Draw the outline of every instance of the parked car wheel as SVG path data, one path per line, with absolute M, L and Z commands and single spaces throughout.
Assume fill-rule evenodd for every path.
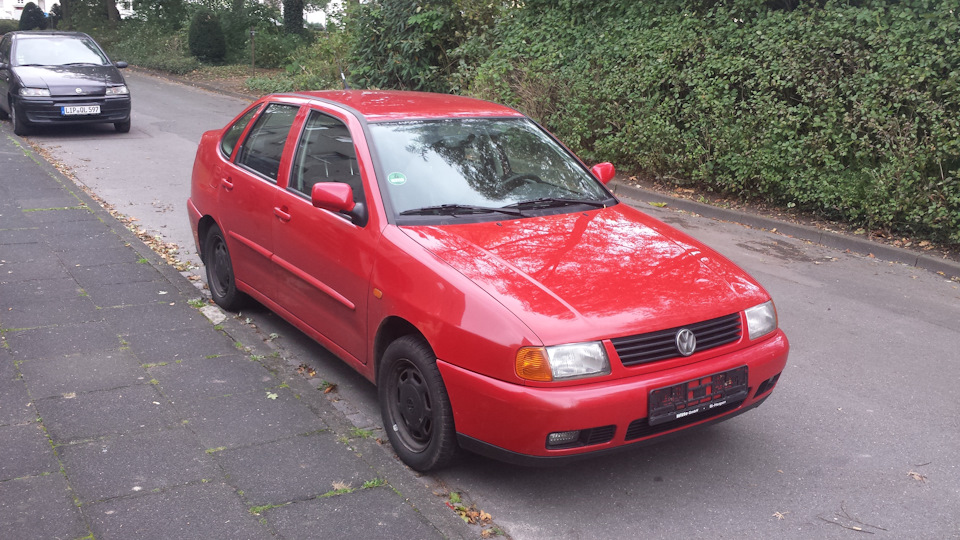
M 204 248 L 208 284 L 211 295 L 216 304 L 229 311 L 234 311 L 242 307 L 246 298 L 244 294 L 237 290 L 231 257 L 223 234 L 220 228 L 214 224 L 207 233 Z
M 115 130 L 120 133 L 129 133 L 131 126 L 131 120 L 126 120 L 128 121 L 114 123 Z
M 22 114 L 17 111 L 17 106 L 11 101 L 10 108 L 10 117 L 14 132 L 17 136 L 24 136 L 30 133 L 30 129 L 22 115 Z
M 408 335 L 396 340 L 386 349 L 378 377 L 379 401 L 385 429 L 392 445 L 403 462 L 419 472 L 443 467 L 456 456 L 457 447 L 452 408 L 436 363 L 436 357 L 427 343 L 418 336 Z

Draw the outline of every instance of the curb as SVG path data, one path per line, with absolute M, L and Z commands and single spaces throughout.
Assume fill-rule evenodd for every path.
M 917 252 L 872 241 L 868 239 L 778 220 L 741 211 L 722 208 L 686 199 L 668 196 L 642 188 L 625 184 L 615 178 L 608 186 L 615 195 L 637 201 L 663 203 L 676 210 L 680 210 L 713 219 L 737 223 L 749 227 L 764 230 L 810 242 L 824 247 L 849 251 L 864 255 L 870 255 L 883 260 L 899 263 L 936 273 L 955 280 L 960 279 L 960 262 L 945 258 Z

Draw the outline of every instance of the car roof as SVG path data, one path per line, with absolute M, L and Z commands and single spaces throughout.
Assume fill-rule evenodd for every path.
M 61 37 L 84 37 L 89 38 L 88 34 L 82 32 L 70 31 L 16 31 L 8 33 L 13 37 L 22 38 L 38 38 Z
M 293 95 L 335 103 L 351 108 L 369 122 L 395 121 L 400 120 L 483 117 L 524 117 L 521 113 L 511 108 L 475 98 L 435 93 L 403 91 L 365 90 L 345 90 L 343 91 L 321 91 L 299 92 Z

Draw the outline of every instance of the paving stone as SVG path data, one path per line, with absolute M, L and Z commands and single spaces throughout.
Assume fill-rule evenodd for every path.
M 336 440 L 336 436 L 331 431 L 320 432 L 217 453 L 215 457 L 229 476 L 230 483 L 244 492 L 244 496 L 250 505 L 261 506 L 310 499 L 343 487 L 358 489 L 366 482 L 376 479 L 376 473 L 359 460 L 350 448 Z
M 70 482 L 81 499 L 87 502 L 171 487 L 220 477 L 219 472 L 210 458 L 198 444 L 195 436 L 184 427 L 159 432 L 123 434 L 88 443 L 60 446 L 58 451 Z
M 96 267 L 110 264 L 127 263 L 136 263 L 141 259 L 140 255 L 131 248 L 118 244 L 115 239 L 110 246 L 99 246 L 89 245 L 73 246 L 67 250 L 55 252 L 66 267 Z
M 0 483 L 11 479 L 29 476 L 36 476 L 46 473 L 59 473 L 59 464 L 41 424 L 33 423 L 0 427 L 0 440 L 8 451 L 0 451 Z
M 149 540 L 174 539 L 180 540 L 235 539 L 270 539 L 274 537 L 247 509 L 233 490 L 224 483 L 212 483 L 184 486 L 138 496 L 119 498 L 93 504 L 85 508 L 85 513 L 89 517 L 94 537 L 98 540 L 127 539 Z
M 200 438 L 204 448 L 228 448 L 266 442 L 320 430 L 327 426 L 286 388 L 279 388 L 271 393 L 277 395 L 276 399 L 269 399 L 268 392 L 240 394 L 218 398 L 199 403 L 188 414 L 189 426 Z
M 38 242 L 32 242 L 28 243 L 23 243 L 3 244 L 3 260 L 24 263 L 28 262 L 43 261 L 56 262 L 56 257 L 50 251 L 46 244 Z
M 8 259 L 4 256 L 0 262 L 0 283 L 11 283 L 32 281 L 36 280 L 70 278 L 71 277 L 66 268 L 55 256 L 41 261 L 23 262 L 19 262 Z
M 49 359 L 35 359 L 23 361 L 20 365 L 20 370 L 33 398 L 38 399 L 72 393 L 79 393 L 116 388 L 150 381 L 147 372 L 140 366 L 139 359 L 127 350 L 112 350 L 66 356 Z
M 54 251 L 60 251 L 84 244 L 98 245 L 117 244 L 123 245 L 123 241 L 117 234 L 113 232 L 107 224 L 97 219 L 91 219 L 70 223 L 67 228 L 58 223 L 38 226 L 39 230 L 43 231 L 46 242 Z
M 72 539 L 88 537 L 90 533 L 85 524 L 80 510 L 74 503 L 71 491 L 64 477 L 58 473 L 48 475 L 23 478 L 0 483 L 0 538 L 15 540 L 35 540 Z
M 82 296 L 75 292 L 64 295 L 59 299 L 53 298 L 35 302 L 19 302 L 11 305 L 3 314 L 3 326 L 13 328 L 31 328 L 68 323 L 80 323 L 102 320 L 102 315 L 89 297 Z
M 33 243 L 42 242 L 44 238 L 41 228 L 37 227 L 29 228 L 23 228 L 5 227 L 0 224 L 0 246 L 5 246 L 22 243 Z M 7 206 L 0 208 L 0 216 L 8 212 L 13 212 L 20 213 L 19 208 Z
M 36 279 L 32 281 L 0 284 L 0 295 L 6 307 L 16 308 L 22 304 L 35 303 L 48 303 L 62 300 L 65 297 L 80 297 L 84 291 L 73 278 L 66 276 L 53 279 Z M 11 326 L 5 324 L 6 328 Z
M 399 539 L 418 539 L 443 538 L 439 531 L 387 486 L 360 490 L 350 493 L 286 505 L 265 511 L 266 520 L 285 538 L 353 538 L 394 540 Z
M 179 409 L 195 406 L 199 402 L 229 395 L 257 392 L 261 395 L 266 389 L 277 386 L 280 382 L 271 372 L 249 357 L 238 354 L 189 362 L 173 362 L 148 368 L 149 375 L 159 382 L 159 387 L 166 397 Z
M 154 333 L 171 330 L 203 330 L 210 333 L 212 325 L 198 311 L 177 296 L 167 300 L 162 300 L 155 303 L 117 307 L 103 310 L 105 320 L 111 323 L 120 334 L 135 336 L 145 332 Z
M 22 424 L 36 421 L 37 413 L 27 389 L 23 381 L 6 375 L 0 381 L 0 425 Z M 4 361 L 4 364 L 12 365 L 12 362 Z
M 157 281 L 163 277 L 152 265 L 135 262 L 129 262 L 95 266 L 72 268 L 71 273 L 85 289 L 106 285 L 142 281 Z
M 91 287 L 84 290 L 99 308 L 106 308 L 144 304 L 168 301 L 174 295 L 176 290 L 169 281 L 161 279 L 154 281 L 149 281 L 103 285 Z
M 168 427 L 176 426 L 179 422 L 178 416 L 167 401 L 152 384 L 148 383 L 105 391 L 90 392 L 73 395 L 37 400 L 35 405 L 52 440 L 58 445 L 69 441 L 140 430 L 155 431 Z
M 71 224 L 83 221 L 99 221 L 95 215 L 88 209 L 79 207 L 79 201 L 74 197 L 71 203 L 67 198 L 67 204 L 48 206 L 44 205 L 44 201 L 59 197 L 51 192 L 48 196 L 29 199 L 22 199 L 21 206 L 24 210 L 35 210 L 23 212 L 30 222 L 37 225 L 52 224 Z
M 104 321 L 76 324 L 67 324 L 41 328 L 11 331 L 7 332 L 5 336 L 8 347 L 16 359 L 34 359 L 55 358 L 67 355 L 118 351 L 121 346 L 120 338 L 115 330 Z
M 125 336 L 129 347 L 145 364 L 152 364 L 206 360 L 213 356 L 234 354 L 238 352 L 233 340 L 225 334 L 214 329 L 212 324 L 203 321 L 204 328 L 175 331 L 176 339 L 171 339 L 171 331 L 155 332 L 140 332 Z

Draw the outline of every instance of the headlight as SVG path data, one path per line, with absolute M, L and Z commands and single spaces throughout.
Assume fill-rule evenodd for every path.
M 50 97 L 50 93 L 49 89 L 45 88 L 30 88 L 24 87 L 19 90 L 19 95 L 26 97 Z
M 516 357 L 516 372 L 519 377 L 528 380 L 546 382 L 560 380 L 568 380 L 610 374 L 610 364 L 602 343 L 598 342 L 585 343 L 562 345 L 547 347 L 531 347 L 520 349 Z
M 753 340 L 773 332 L 778 326 L 775 306 L 772 300 L 745 310 L 746 315 L 749 338 Z
M 106 91 L 106 95 L 126 95 L 130 93 L 126 85 L 122 85 L 118 86 L 107 87 Z

